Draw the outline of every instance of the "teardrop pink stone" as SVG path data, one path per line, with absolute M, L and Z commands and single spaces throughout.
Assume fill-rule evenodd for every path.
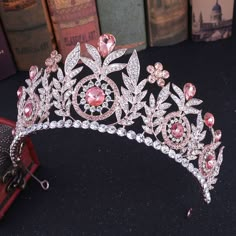
M 28 102 L 24 107 L 24 113 L 27 118 L 28 118 L 32 115 L 33 111 L 33 104 L 30 102 Z
M 214 167 L 215 163 L 215 157 L 212 155 L 208 155 L 206 159 L 206 168 L 210 170 L 211 169 Z
M 114 48 L 116 44 L 116 40 L 115 37 L 111 34 L 104 34 L 100 36 L 98 42 L 98 50 L 101 56 L 105 58 L 109 53 L 111 53 Z
M 36 66 L 31 66 L 29 72 L 29 76 L 31 80 L 33 80 L 38 72 L 38 67 Z
M 215 120 L 213 114 L 210 113 L 206 113 L 204 116 L 204 121 L 207 127 L 208 126 L 209 128 L 213 127 Z
M 196 89 L 195 85 L 194 85 L 191 83 L 186 83 L 184 86 L 183 90 L 185 95 L 186 100 L 188 100 L 194 97 L 196 93 Z
M 17 95 L 18 99 L 20 99 L 23 93 L 23 86 L 20 86 L 17 91 Z
M 222 134 L 221 130 L 216 130 L 215 133 L 215 141 L 217 142 L 221 139 L 222 135 Z

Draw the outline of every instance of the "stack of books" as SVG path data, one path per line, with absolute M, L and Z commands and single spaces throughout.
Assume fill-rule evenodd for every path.
M 64 57 L 71 51 L 78 41 L 82 43 L 82 52 L 84 49 L 84 44 L 89 43 L 95 45 L 100 34 L 107 33 L 115 34 L 118 43 L 117 48 L 123 47 L 140 50 L 144 49 L 148 46 L 169 46 L 183 41 L 190 37 L 194 41 L 213 41 L 230 37 L 232 32 L 232 24 L 234 0 L 192 0 L 190 6 L 187 0 L 123 0 L 118 1 L 108 0 L 38 0 L 6 0 L 0 2 L 0 15 L 4 30 L 0 30 L 1 37 L 0 46 L 0 60 L 5 62 L 9 66 L 3 66 L 0 71 L 0 78 L 4 78 L 15 72 L 14 60 L 18 70 L 28 70 L 31 64 L 42 66 L 45 59 L 52 50 L 57 48 Z

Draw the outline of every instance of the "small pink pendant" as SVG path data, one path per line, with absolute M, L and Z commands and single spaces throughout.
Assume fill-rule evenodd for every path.
M 186 83 L 184 86 L 183 90 L 185 95 L 186 100 L 188 100 L 194 97 L 196 93 L 196 87 L 191 83 Z
M 104 101 L 105 99 L 105 95 L 104 91 L 100 88 L 96 87 L 93 87 L 87 90 L 85 98 L 87 102 L 90 106 L 97 106 L 101 105 Z
M 207 113 L 204 115 L 204 119 L 205 125 L 209 127 L 209 128 L 213 127 L 215 120 L 213 114 L 209 113 Z
M 28 118 L 32 115 L 33 111 L 33 104 L 30 102 L 28 102 L 24 107 L 24 113 L 27 118 Z
M 221 130 L 216 130 L 215 133 L 215 142 L 221 141 L 220 140 L 222 136 L 222 134 Z
M 20 86 L 17 91 L 17 95 L 18 99 L 20 99 L 23 93 L 23 86 Z
M 104 34 L 100 36 L 98 40 L 98 50 L 101 56 L 104 58 L 110 53 L 111 53 L 114 48 L 116 44 L 116 40 L 114 36 L 111 34 Z
M 182 124 L 178 123 L 174 123 L 171 128 L 171 133 L 176 139 L 177 137 L 177 139 L 182 137 L 184 132 L 184 128 L 183 128 Z
M 212 155 L 208 155 L 206 158 L 206 168 L 209 170 L 213 168 L 215 164 L 215 157 Z
M 38 67 L 36 66 L 31 66 L 29 72 L 29 76 L 31 80 L 33 80 L 38 72 Z

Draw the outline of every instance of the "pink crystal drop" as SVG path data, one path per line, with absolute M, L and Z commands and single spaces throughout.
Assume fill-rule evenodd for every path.
M 12 132 L 12 136 L 15 136 L 16 132 L 16 131 L 13 127 Z
M 171 128 L 171 134 L 176 138 L 181 138 L 183 136 L 184 130 L 184 129 L 181 123 L 174 123 Z
M 157 85 L 161 87 L 164 87 L 165 86 L 165 82 L 164 79 L 160 78 L 157 80 Z
M 20 86 L 17 91 L 17 95 L 18 99 L 20 99 L 23 93 L 23 86 Z
M 38 67 L 36 66 L 31 66 L 29 72 L 29 76 L 31 80 L 33 80 L 38 72 Z
M 217 142 L 221 139 L 222 135 L 222 134 L 221 130 L 216 130 L 215 133 L 215 141 Z
M 30 102 L 28 102 L 24 107 L 24 113 L 27 118 L 28 118 L 32 115 L 33 111 L 33 104 Z
M 215 120 L 213 114 L 210 113 L 206 113 L 204 116 L 204 121 L 207 127 L 208 126 L 209 128 L 213 127 Z
M 93 87 L 87 90 L 85 98 L 88 104 L 92 106 L 97 106 L 101 105 L 104 101 L 105 99 L 105 95 L 104 91 L 100 88 L 96 87 Z
M 187 83 L 183 86 L 185 87 L 183 88 L 186 100 L 188 100 L 194 97 L 196 93 L 196 87 L 191 83 Z
M 116 43 L 116 39 L 115 38 L 112 34 L 104 34 L 100 36 L 98 42 L 98 50 L 101 56 L 105 58 L 109 53 L 111 53 L 114 48 Z
M 209 170 L 213 168 L 215 164 L 215 157 L 212 155 L 208 155 L 206 158 L 206 168 Z

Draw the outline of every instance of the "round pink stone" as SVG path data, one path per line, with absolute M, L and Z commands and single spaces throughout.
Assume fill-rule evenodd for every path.
M 101 56 L 105 58 L 109 53 L 111 53 L 114 48 L 116 43 L 116 39 L 115 38 L 112 34 L 104 34 L 100 36 L 98 42 L 98 50 Z
M 221 130 L 216 130 L 215 133 L 215 141 L 217 142 L 221 139 L 222 135 L 222 134 Z
M 207 127 L 208 126 L 209 128 L 213 127 L 215 120 L 213 114 L 210 113 L 206 113 L 204 116 L 204 121 Z
M 28 102 L 24 107 L 24 113 L 27 118 L 28 118 L 32 115 L 33 111 L 33 104 L 30 102 Z
M 96 87 L 91 87 L 91 88 L 87 90 L 85 100 L 86 98 L 87 103 L 92 106 L 97 106 L 101 105 L 104 101 L 105 99 L 105 95 L 104 91 L 100 88 Z
M 186 100 L 188 100 L 194 97 L 196 93 L 196 87 L 191 83 L 186 83 L 184 86 L 183 90 L 185 95 Z
M 214 167 L 215 163 L 215 157 L 212 155 L 208 155 L 206 158 L 206 168 L 210 170 L 211 169 Z
M 171 128 L 171 134 L 176 138 L 181 138 L 183 136 L 184 130 L 184 129 L 181 123 L 174 123 Z
M 20 86 L 17 91 L 17 95 L 18 99 L 20 99 L 23 93 L 23 86 Z

